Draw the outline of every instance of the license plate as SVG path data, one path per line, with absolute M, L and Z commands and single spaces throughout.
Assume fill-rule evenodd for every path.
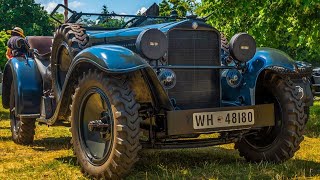
M 216 112 L 211 112 L 193 113 L 193 128 L 196 129 L 206 129 L 210 128 L 227 127 L 244 126 L 249 125 L 253 125 L 254 123 L 254 110 L 252 109 L 247 109 L 243 110 L 222 111 Z

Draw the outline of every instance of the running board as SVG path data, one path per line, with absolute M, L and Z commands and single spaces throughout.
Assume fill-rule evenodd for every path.
M 212 146 L 220 145 L 225 144 L 233 143 L 238 141 L 239 139 L 240 138 L 222 139 L 214 138 L 211 138 L 207 139 L 203 139 L 183 140 L 169 140 L 161 142 L 155 142 L 154 144 L 147 142 L 143 142 L 145 141 L 139 142 L 142 144 L 143 148 L 154 149 L 175 149 L 192 148 L 196 148 Z

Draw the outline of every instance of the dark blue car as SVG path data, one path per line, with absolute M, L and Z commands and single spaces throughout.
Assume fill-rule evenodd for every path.
M 254 162 L 266 161 L 279 163 L 293 157 L 303 139 L 303 131 L 307 121 L 309 108 L 314 103 L 310 85 L 311 72 L 301 64 L 297 63 L 282 51 L 270 48 L 257 48 L 254 38 L 244 32 L 233 36 L 229 43 L 217 29 L 206 23 L 206 19 L 193 16 L 179 19 L 174 12 L 168 17 L 158 17 L 158 5 L 154 5 L 142 16 L 130 15 L 79 13 L 59 5 L 52 14 L 53 19 L 60 7 L 69 11 L 70 18 L 59 26 L 53 37 L 27 37 L 31 54 L 12 58 L 6 65 L 4 70 L 2 103 L 4 107 L 10 109 L 12 138 L 18 144 L 29 144 L 33 141 L 36 121 L 53 126 L 57 120 L 65 119 L 71 121 L 72 143 L 75 154 L 82 169 L 87 174 L 96 178 L 117 179 L 125 176 L 138 158 L 138 153 L 141 148 L 196 148 L 231 143 L 235 143 L 235 147 L 246 160 Z M 202 134 L 220 133 L 216 138 L 197 138 Z

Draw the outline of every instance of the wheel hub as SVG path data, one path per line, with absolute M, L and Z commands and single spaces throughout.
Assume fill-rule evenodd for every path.
M 101 113 L 101 119 L 97 120 L 90 121 L 88 124 L 88 130 L 91 132 L 100 132 L 100 137 L 103 139 L 110 140 L 111 134 L 111 118 L 109 113 L 108 112 L 105 112 Z
M 87 90 L 82 99 L 80 106 L 79 118 L 80 118 L 79 130 L 81 143 L 84 150 L 88 158 L 92 164 L 97 165 L 103 164 L 107 159 L 110 153 L 112 147 L 113 141 L 113 135 L 114 131 L 113 126 L 113 118 L 112 109 L 109 100 L 106 95 L 101 89 L 94 87 Z

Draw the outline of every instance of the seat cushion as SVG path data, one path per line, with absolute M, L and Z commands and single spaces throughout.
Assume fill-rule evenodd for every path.
M 28 36 L 26 38 L 31 49 L 37 49 L 39 54 L 47 54 L 51 52 L 51 50 L 53 38 L 52 36 Z

